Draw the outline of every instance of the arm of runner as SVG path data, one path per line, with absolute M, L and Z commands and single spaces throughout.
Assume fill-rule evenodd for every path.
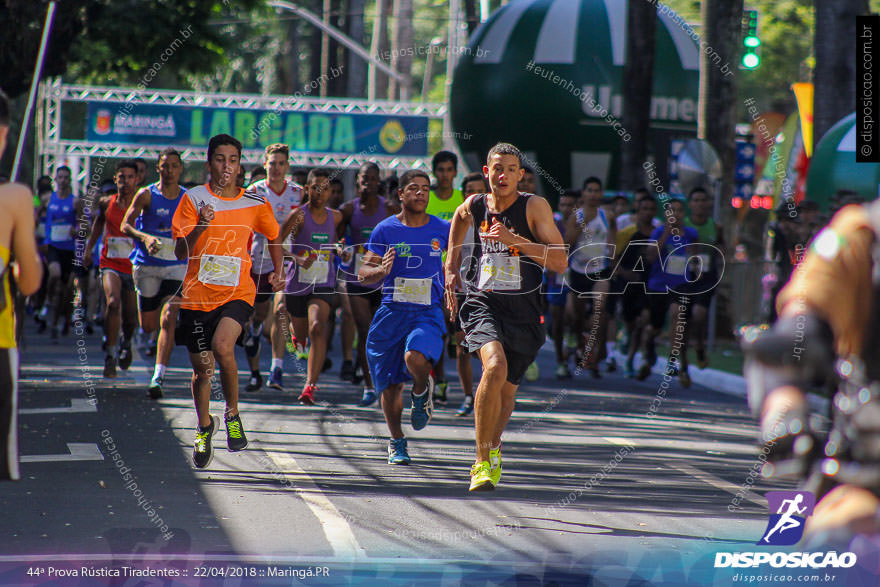
M 91 267 L 94 247 L 97 242 L 99 237 L 103 234 L 105 223 L 105 211 L 109 201 L 106 197 L 102 197 L 98 203 L 98 213 L 93 221 L 90 235 L 85 247 L 83 255 L 83 265 L 87 268 Z
M 214 218 L 214 211 L 212 206 L 208 205 L 201 206 L 197 209 L 194 204 L 188 197 L 184 196 L 175 212 L 172 222 L 172 233 L 176 236 L 175 255 L 178 260 L 186 260 L 199 238 Z
M 282 256 L 293 256 L 283 249 L 283 242 L 290 236 L 296 237 L 303 222 L 303 209 L 299 207 L 289 213 L 287 217 L 281 226 L 277 238 L 270 241 L 270 249 L 277 249 L 281 252 Z
M 134 197 L 122 220 L 120 227 L 123 233 L 138 239 L 143 243 L 149 254 L 153 255 L 159 251 L 161 244 L 159 239 L 135 228 L 134 223 L 135 219 L 141 215 L 144 209 L 150 206 L 151 197 L 150 190 L 146 188 L 142 188 Z
M 17 184 L 11 184 L 11 194 L 4 194 L 4 198 L 11 203 L 13 220 L 11 240 L 11 252 L 16 260 L 13 266 L 12 273 L 22 295 L 27 296 L 34 294 L 39 290 L 42 279 L 43 271 L 34 236 L 33 200 L 29 190 L 25 187 Z
M 579 235 L 581 231 L 581 227 L 577 220 L 578 214 L 576 212 L 580 210 L 582 215 L 582 209 L 578 208 L 575 212 L 570 215 L 565 224 L 564 243 L 572 247 L 576 244 Z
M 497 240 L 510 248 L 515 248 L 520 252 L 550 271 L 561 272 L 567 268 L 567 258 L 562 238 L 553 220 L 552 211 L 548 203 L 542 197 L 536 196 L 529 199 L 527 210 L 530 227 L 538 242 L 534 242 L 520 235 L 513 233 L 502 223 L 494 219 L 486 238 Z
M 468 223 L 472 221 L 470 210 L 470 198 L 457 207 L 451 221 L 445 268 L 445 280 L 444 293 L 447 307 L 452 314 L 457 313 L 457 299 L 455 294 L 460 282 L 461 253 L 463 240 L 467 232 Z
M 360 268 L 358 275 L 359 281 L 366 283 L 372 283 L 384 278 L 389 274 L 393 265 L 395 254 L 395 247 L 388 247 L 386 253 L 381 257 L 376 253 L 372 251 L 366 251 L 363 262 Z

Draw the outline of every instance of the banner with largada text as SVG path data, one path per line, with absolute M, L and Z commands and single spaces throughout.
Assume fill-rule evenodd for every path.
M 245 149 L 262 149 L 273 143 L 286 143 L 294 151 L 323 153 L 391 155 L 423 157 L 428 155 L 428 116 L 422 116 L 349 113 L 332 113 L 258 109 L 203 107 L 107 102 L 89 102 L 87 117 L 87 141 L 121 144 L 206 148 L 210 136 L 223 133 L 230 134 L 241 141 Z

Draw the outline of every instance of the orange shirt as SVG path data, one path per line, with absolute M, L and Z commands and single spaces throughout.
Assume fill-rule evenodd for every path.
M 194 248 L 190 253 L 187 271 L 183 286 L 183 299 L 182 308 L 203 311 L 211 311 L 230 301 L 241 300 L 253 306 L 257 289 L 250 276 L 251 264 L 250 248 L 254 232 L 258 232 L 270 239 L 277 238 L 279 227 L 270 204 L 260 196 L 240 190 L 235 198 L 224 198 L 213 193 L 207 185 L 191 188 L 183 196 L 172 220 L 172 234 L 174 238 L 183 238 L 193 230 L 198 222 L 200 205 L 212 205 L 214 210 L 214 218 L 196 241 Z

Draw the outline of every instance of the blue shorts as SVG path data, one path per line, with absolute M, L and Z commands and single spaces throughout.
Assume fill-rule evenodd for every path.
M 446 323 L 442 308 L 438 306 L 414 310 L 405 310 L 393 309 L 387 304 L 381 304 L 372 321 L 367 338 L 366 353 L 367 361 L 375 389 L 380 393 L 392 385 L 413 380 L 405 364 L 404 356 L 407 351 L 418 351 L 433 363 L 439 358 L 443 350 L 443 336 L 446 331 Z
M 568 293 L 569 293 L 570 289 L 567 284 L 558 289 L 547 291 L 546 296 L 548 304 L 552 306 L 565 306 Z

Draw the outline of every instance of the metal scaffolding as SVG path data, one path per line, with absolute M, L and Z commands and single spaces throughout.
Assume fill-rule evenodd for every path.
M 100 102 L 256 109 L 269 109 L 287 112 L 406 115 L 426 116 L 433 120 L 444 121 L 448 106 L 434 103 L 303 98 L 293 96 L 205 93 L 186 91 L 107 87 L 63 84 L 59 77 L 41 82 L 39 93 L 37 150 L 42 174 L 50 174 L 62 163 L 71 167 L 73 183 L 84 193 L 89 183 L 100 181 L 106 174 L 103 168 L 108 158 L 142 157 L 154 160 L 167 145 L 129 145 L 79 139 L 64 139 L 62 131 L 62 111 L 64 102 Z M 429 168 L 430 163 L 421 157 L 385 156 L 365 152 L 353 154 L 307 152 L 290 150 L 290 165 L 297 167 L 333 167 L 353 169 L 368 161 L 374 161 L 384 169 Z M 206 161 L 207 148 L 180 148 L 183 161 Z M 262 163 L 263 149 L 243 149 L 242 156 L 243 163 Z

